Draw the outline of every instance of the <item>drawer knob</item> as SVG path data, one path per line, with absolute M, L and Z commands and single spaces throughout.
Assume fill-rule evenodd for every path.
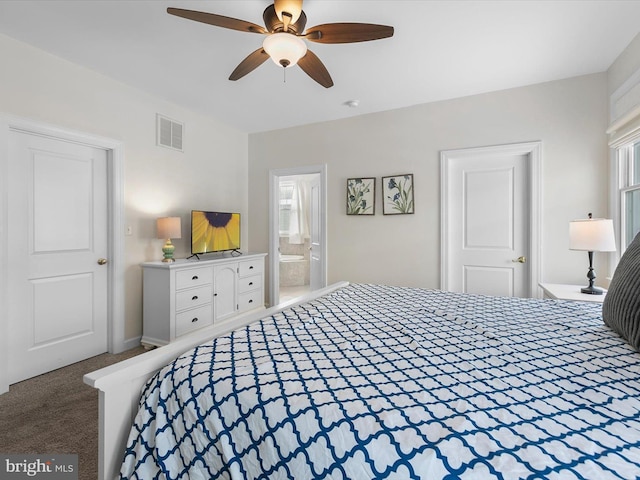
M 192 300 L 197 300 L 198 298 L 197 294 L 196 296 L 195 294 L 192 298 Z
M 195 274 L 192 278 L 192 280 L 198 280 L 199 277 L 196 275 Z
M 255 266 L 250 266 L 249 269 L 253 269 L 254 267 Z
M 249 286 L 252 286 L 253 284 L 253 282 L 249 282 Z
M 251 298 L 248 303 L 252 303 L 253 301 Z
M 191 322 L 194 323 L 198 321 L 198 318 L 196 317 L 192 319 Z

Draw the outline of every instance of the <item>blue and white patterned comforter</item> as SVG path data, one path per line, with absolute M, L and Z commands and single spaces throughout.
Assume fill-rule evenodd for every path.
M 351 285 L 322 298 L 281 312 L 185 353 L 147 382 L 128 442 L 121 474 L 123 478 L 240 479 L 371 479 L 375 478 L 414 479 L 500 478 L 509 479 L 628 479 L 640 477 L 640 356 L 602 323 L 600 304 L 480 296 L 386 286 Z

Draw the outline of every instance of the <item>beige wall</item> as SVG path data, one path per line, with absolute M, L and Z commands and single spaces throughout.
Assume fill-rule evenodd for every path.
M 248 142 L 247 135 L 211 118 L 177 106 L 4 36 L 0 35 L 0 57 L 2 61 L 2 72 L 0 76 L 0 112 L 44 122 L 65 128 L 118 140 L 124 144 L 125 196 L 125 223 L 133 228 L 133 235 L 125 237 L 126 263 L 126 311 L 125 338 L 134 338 L 141 334 L 142 303 L 141 262 L 160 259 L 163 241 L 155 238 L 155 217 L 169 215 L 182 217 L 182 239 L 174 241 L 178 258 L 187 256 L 190 252 L 189 214 L 191 209 L 217 209 L 247 212 L 247 196 Z M 155 130 L 156 112 L 185 123 L 185 153 L 156 146 Z M 247 228 L 243 228 L 243 247 L 248 247 Z M 247 226 L 246 214 L 243 227 Z
M 268 249 L 268 173 L 270 169 L 327 163 L 328 168 L 328 282 L 345 280 L 438 288 L 440 284 L 440 150 L 542 140 L 543 184 L 543 281 L 586 283 L 587 253 L 568 251 L 568 222 L 592 212 L 599 217 L 607 213 L 607 82 L 607 74 L 595 74 L 571 79 L 428 104 L 336 121 L 249 135 L 249 205 L 252 248 L 257 251 Z M 358 217 L 345 214 L 346 178 L 378 176 L 378 194 L 381 176 L 413 172 L 415 185 L 415 215 L 382 216 L 380 195 L 378 195 L 375 216 Z M 596 255 L 596 271 L 607 272 L 606 258 Z

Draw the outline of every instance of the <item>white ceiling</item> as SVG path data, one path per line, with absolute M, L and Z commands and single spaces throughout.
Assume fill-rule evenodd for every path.
M 385 24 L 396 28 L 393 38 L 364 43 L 329 45 L 308 42 L 309 48 L 318 55 L 332 75 L 335 85 L 329 89 L 322 88 L 296 67 L 287 70 L 285 84 L 282 69 L 269 61 L 235 83 L 226 79 L 240 61 L 262 44 L 262 35 L 224 29 L 179 18 L 165 13 L 168 6 L 211 12 L 263 25 L 262 13 L 269 0 L 143 0 L 0 0 L 0 32 L 173 102 L 213 116 L 243 131 L 257 132 L 329 120 L 604 71 L 640 31 L 640 0 L 444 1 L 306 0 L 307 27 L 331 22 L 359 22 Z M 358 109 L 345 106 L 345 101 L 360 100 Z

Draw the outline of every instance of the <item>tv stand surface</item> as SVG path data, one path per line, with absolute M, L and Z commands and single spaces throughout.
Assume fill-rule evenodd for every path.
M 198 261 L 201 260 L 200 255 L 210 255 L 210 258 L 205 258 L 205 260 L 216 260 L 221 258 L 225 258 L 224 254 L 229 253 L 229 257 L 237 257 L 243 255 L 243 251 L 237 250 L 233 250 L 220 252 L 199 253 L 195 253 L 186 258 L 186 260 L 190 260 L 191 258 L 195 257 Z

